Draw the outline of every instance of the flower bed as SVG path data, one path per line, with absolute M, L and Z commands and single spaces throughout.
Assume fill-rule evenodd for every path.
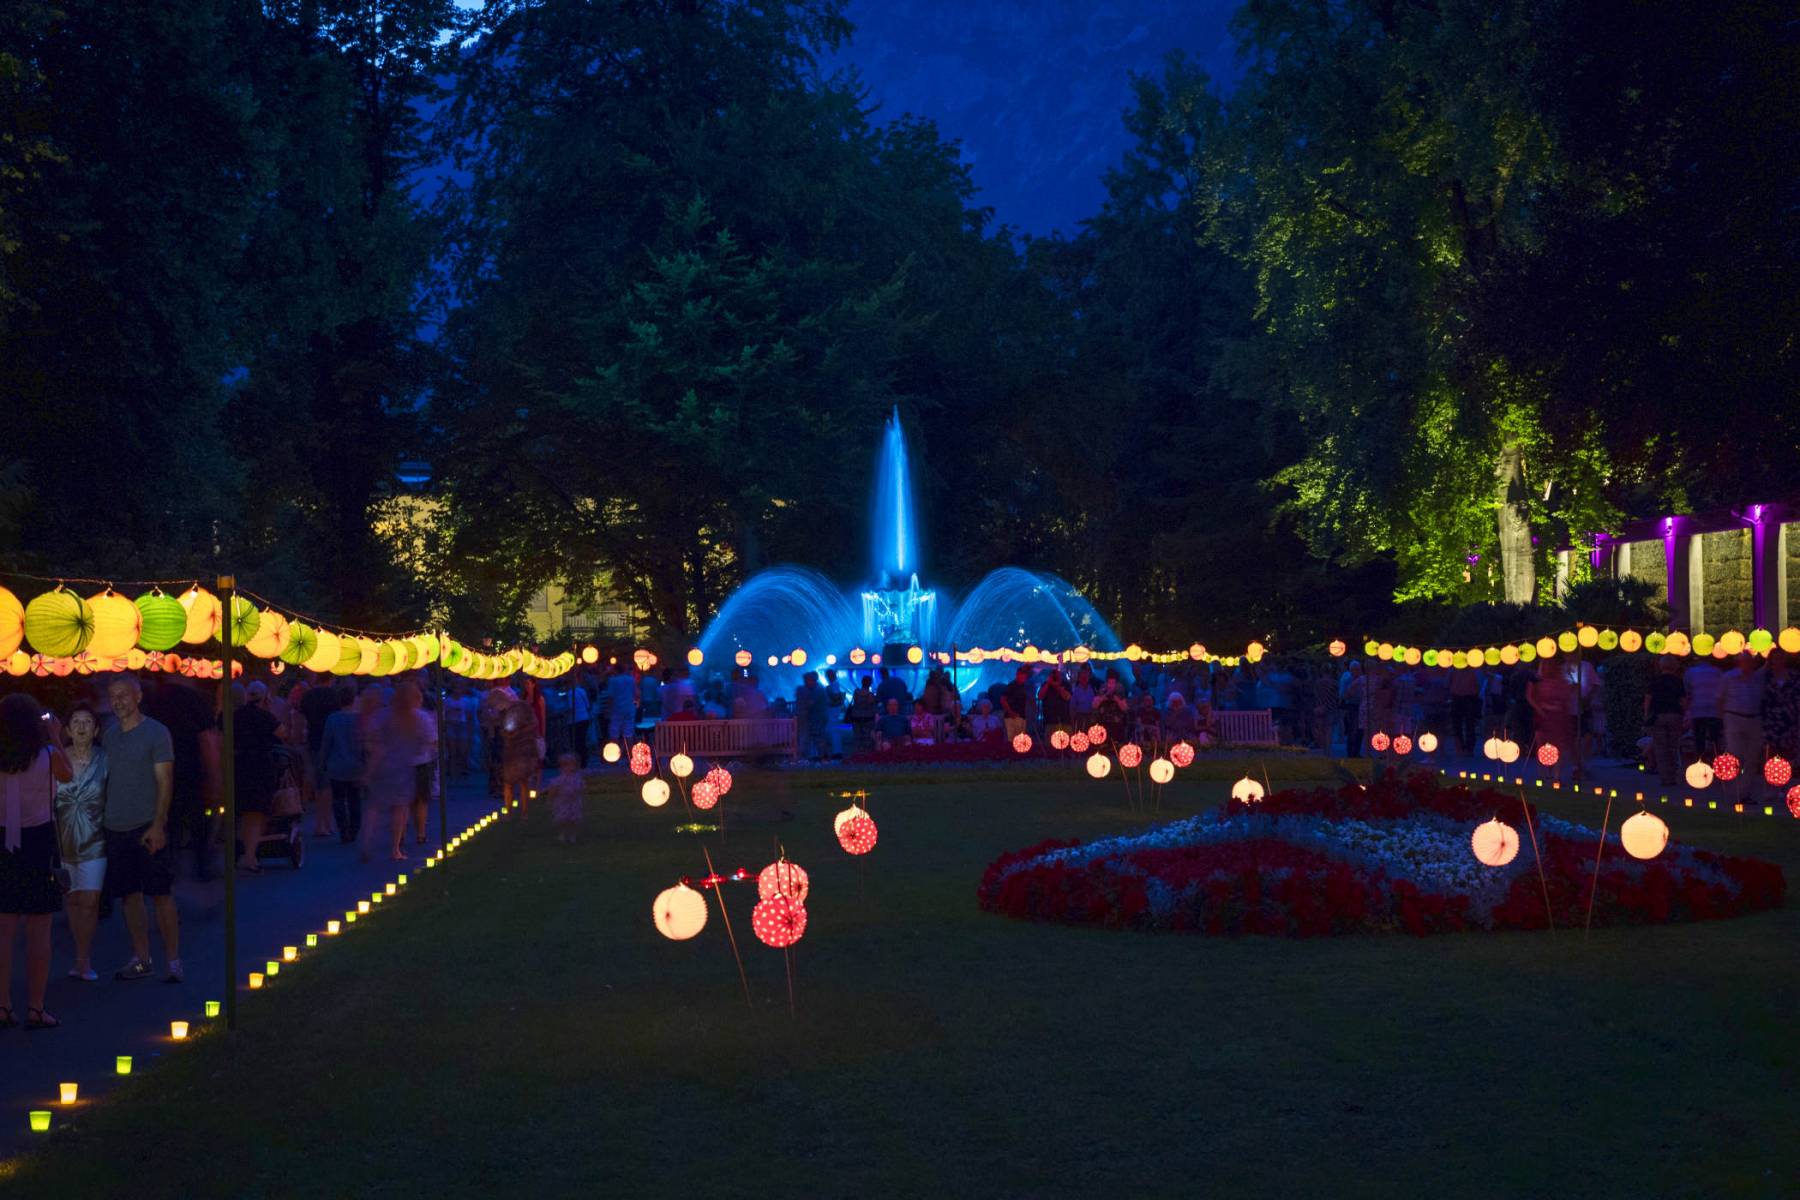
M 1545 929 L 1545 888 L 1557 926 L 1581 925 L 1585 918 L 1599 832 L 1529 811 L 1538 847 L 1534 850 L 1519 796 L 1438 785 L 1426 775 L 1365 787 L 1283 791 L 1259 803 L 1231 802 L 1219 810 L 1125 837 L 1088 842 L 1051 841 L 1004 855 L 989 866 L 978 888 L 979 903 L 989 911 L 1022 918 L 1140 929 L 1306 936 L 1369 932 L 1439 933 L 1475 929 Z M 1613 832 L 1602 857 L 1593 910 L 1594 925 L 1716 919 L 1781 905 L 1785 879 L 1775 864 L 1673 845 L 1648 863 L 1628 857 Z M 1497 816 L 1520 830 L 1520 853 L 1506 866 L 1488 867 L 1475 858 L 1469 843 L 1474 826 Z

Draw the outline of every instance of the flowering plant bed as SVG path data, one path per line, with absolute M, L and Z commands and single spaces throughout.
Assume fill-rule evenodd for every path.
M 977 892 L 985 910 L 1022 918 L 1138 929 L 1304 936 L 1373 932 L 1431 933 L 1547 927 L 1546 904 L 1558 927 L 1584 924 L 1591 886 L 1595 925 L 1642 924 L 1722 918 L 1782 905 L 1786 880 L 1776 864 L 1672 845 L 1649 862 L 1631 858 L 1611 831 L 1593 884 L 1598 832 L 1539 813 L 1514 794 L 1439 785 L 1427 775 L 1368 786 L 1284 791 L 1259 802 L 1232 801 L 1217 810 L 1132 835 L 1084 843 L 1053 840 L 1001 856 L 987 868 Z M 1519 830 L 1519 853 L 1504 866 L 1485 866 L 1470 848 L 1474 827 L 1496 817 Z

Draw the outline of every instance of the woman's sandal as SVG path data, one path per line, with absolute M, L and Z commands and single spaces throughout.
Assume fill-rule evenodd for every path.
M 60 1021 L 46 1010 L 34 1008 L 28 1009 L 27 1018 L 24 1024 L 27 1031 L 32 1031 L 53 1028 L 60 1026 Z M 35 1018 L 32 1014 L 36 1014 Z
M 16 1026 L 18 1022 L 14 1014 L 14 1010 L 9 1007 L 0 1007 L 0 1025 L 0 1029 L 8 1029 Z

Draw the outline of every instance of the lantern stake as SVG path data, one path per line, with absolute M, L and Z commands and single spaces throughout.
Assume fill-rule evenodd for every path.
M 733 955 L 736 962 L 747 1005 L 754 1012 L 754 1006 L 748 986 L 747 979 L 735 937 L 723 899 L 723 886 L 716 883 L 712 889 L 719 904 Z M 709 877 L 717 874 L 710 856 L 710 852 L 702 845 Z
M 1596 852 L 1596 856 L 1584 929 L 1584 939 L 1591 931 L 1591 920 L 1597 887 L 1598 874 L 1605 841 L 1606 831 L 1610 816 L 1612 798 L 1609 794 L 1604 811 L 1602 828 Z
M 1535 834 L 1535 830 L 1522 784 L 1519 788 L 1519 796 L 1525 821 L 1532 844 L 1545 901 L 1547 923 L 1550 931 L 1554 936 L 1555 928 L 1553 915 L 1542 856 Z
M 220 692 L 221 724 L 220 778 L 225 832 L 227 839 L 235 837 L 236 819 L 234 757 L 234 714 L 230 689 L 232 676 L 235 576 L 219 574 L 217 584 L 222 596 L 222 617 L 219 634 L 222 656 Z M 226 1026 L 228 1033 L 237 1029 L 236 854 L 228 840 L 224 857 L 225 897 L 224 949 L 226 989 L 225 994 Z
M 793 978 L 793 971 L 791 959 L 791 946 L 783 946 L 783 952 L 786 969 L 787 985 L 791 1020 L 796 1018 L 796 1011 Z

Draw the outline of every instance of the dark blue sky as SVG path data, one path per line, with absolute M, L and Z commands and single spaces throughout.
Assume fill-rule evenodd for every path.
M 854 41 L 837 58 L 861 70 L 880 118 L 912 112 L 934 119 L 946 137 L 959 140 L 980 191 L 978 201 L 995 209 L 996 219 L 1028 233 L 1074 232 L 1077 221 L 1097 211 L 1104 197 L 1102 175 L 1129 146 L 1119 115 L 1129 103 L 1131 73 L 1156 73 L 1169 50 L 1182 49 L 1222 81 L 1237 77 L 1228 25 L 1239 0 L 859 0 L 851 0 L 849 13 L 857 28 Z

